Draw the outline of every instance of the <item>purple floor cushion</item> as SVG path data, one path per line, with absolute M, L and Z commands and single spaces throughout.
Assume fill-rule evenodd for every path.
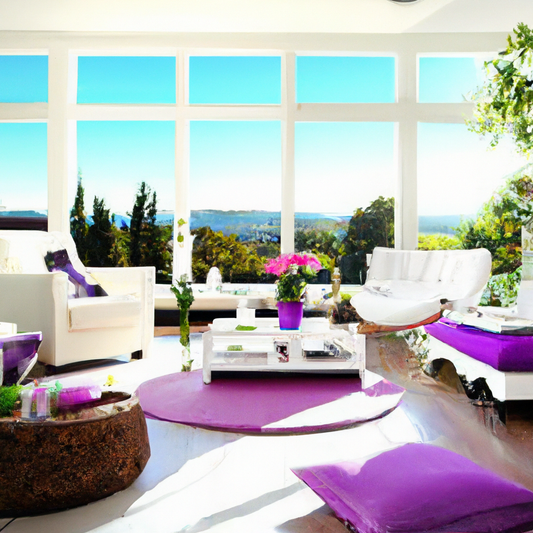
M 373 458 L 364 463 L 348 462 L 292 470 L 331 507 L 339 519 L 348 524 L 360 533 L 523 533 L 533 529 L 533 492 L 505 479 L 451 451 L 427 444 L 407 444 Z
M 533 372 L 533 336 L 504 335 L 485 331 L 465 325 L 458 324 L 445 318 L 441 318 L 438 322 L 424 326 L 427 332 L 439 340 L 468 355 L 501 371 L 514 372 Z
M 210 429 L 255 434 L 295 434 L 340 429 L 381 417 L 394 409 L 400 401 L 404 389 L 386 381 L 382 381 L 373 386 L 363 390 L 360 378 L 350 375 L 320 375 L 306 374 L 294 375 L 266 373 L 243 377 L 218 377 L 206 386 L 203 382 L 201 371 L 171 374 L 145 382 L 136 390 L 146 417 Z

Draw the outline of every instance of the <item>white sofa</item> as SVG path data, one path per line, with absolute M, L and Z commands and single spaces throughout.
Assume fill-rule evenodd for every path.
M 0 232 L 0 321 L 16 323 L 19 331 L 43 331 L 43 341 L 39 351 L 39 361 L 56 366 L 87 360 L 106 358 L 141 351 L 144 358 L 150 356 L 154 334 L 154 301 L 155 269 L 151 267 L 107 268 L 85 268 L 78 257 L 73 239 L 69 234 L 39 231 L 8 230 Z M 107 296 L 91 297 L 76 297 L 77 290 L 68 274 L 62 271 L 49 272 L 44 259 L 48 252 L 54 252 L 65 248 L 73 267 L 91 285 L 98 283 L 106 292 Z
M 478 305 L 484 288 L 489 278 L 491 270 L 491 253 L 485 249 L 460 250 L 412 251 L 398 250 L 378 247 L 374 249 L 363 291 L 352 298 L 351 303 L 364 320 L 380 325 L 391 326 L 405 326 L 419 323 L 439 313 L 441 309 L 441 301 L 446 300 L 454 310 L 461 311 Z

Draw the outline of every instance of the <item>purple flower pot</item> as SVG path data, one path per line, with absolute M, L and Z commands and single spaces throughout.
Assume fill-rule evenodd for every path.
M 303 302 L 277 302 L 280 330 L 295 330 L 300 328 L 303 315 Z

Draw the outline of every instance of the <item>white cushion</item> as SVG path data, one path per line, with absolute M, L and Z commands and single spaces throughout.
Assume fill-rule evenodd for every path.
M 69 331 L 75 331 L 106 328 L 127 327 L 134 327 L 140 325 L 141 309 L 141 304 L 140 300 L 130 295 L 124 296 L 109 296 L 90 298 L 68 299 L 69 325 Z
M 393 326 L 404 326 L 416 324 L 440 312 L 440 300 L 446 300 L 454 303 L 454 307 L 477 305 L 483 289 L 489 279 L 491 268 L 491 255 L 486 249 L 464 250 L 413 251 L 396 250 L 378 247 L 374 250 L 366 282 L 361 293 L 351 299 L 352 304 L 363 319 L 380 325 Z
M 440 299 L 436 298 L 428 300 L 419 300 L 394 297 L 378 296 L 368 291 L 363 291 L 351 298 L 351 303 L 361 317 L 368 321 L 388 326 L 402 326 L 416 324 L 440 312 Z

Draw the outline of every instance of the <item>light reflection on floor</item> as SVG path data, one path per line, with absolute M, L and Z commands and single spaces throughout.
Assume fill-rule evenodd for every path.
M 347 531 L 317 496 L 292 474 L 290 467 L 360 458 L 374 455 L 407 442 L 426 441 L 451 449 L 533 489 L 533 466 L 528 437 L 533 426 L 518 420 L 518 436 L 448 386 L 436 382 L 420 372 L 405 344 L 380 338 L 369 342 L 369 363 L 389 378 L 407 389 L 400 407 L 384 418 L 347 430 L 303 436 L 248 436 L 203 430 L 149 419 L 148 426 L 152 455 L 145 470 L 130 488 L 101 501 L 79 508 L 37 517 L 16 519 L 4 529 L 9 533 L 35 533 L 44 531 L 117 533 L 122 532 L 229 532 L 338 533 Z M 93 371 L 93 376 L 113 374 L 122 389 L 134 391 L 141 381 L 180 370 L 178 336 L 156 337 L 154 356 L 150 359 Z M 200 367 L 201 335 L 192 335 L 192 350 L 196 368 Z M 10 521 L 0 520 L 0 528 Z

